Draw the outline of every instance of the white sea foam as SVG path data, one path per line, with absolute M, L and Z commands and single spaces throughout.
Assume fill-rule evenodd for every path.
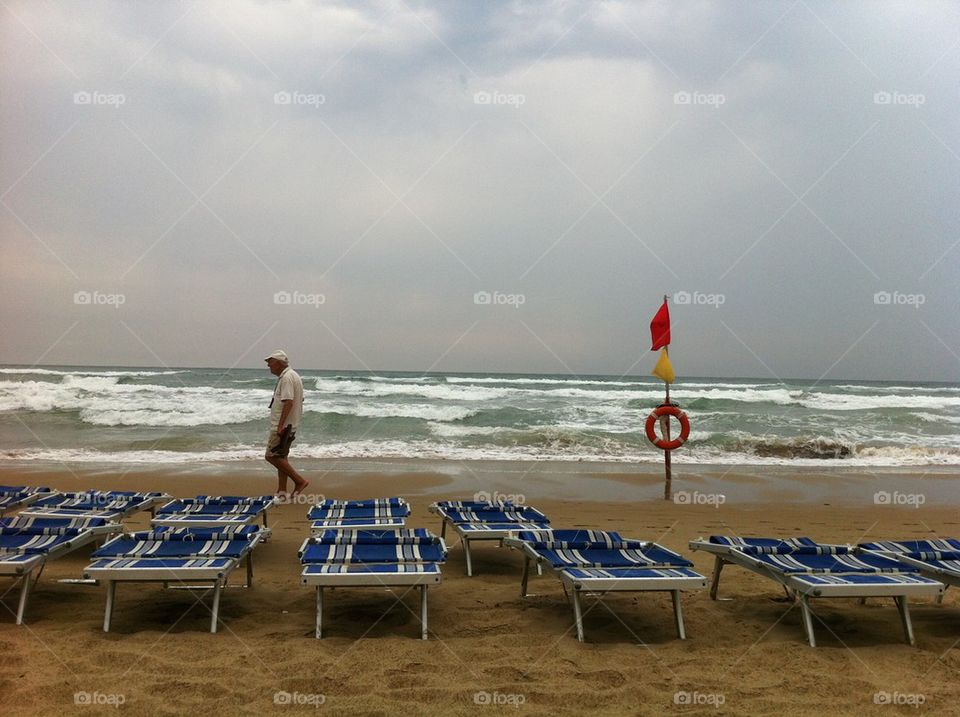
M 551 446 L 470 447 L 426 441 L 374 440 L 360 440 L 320 445 L 303 444 L 297 447 L 297 458 L 408 458 L 458 460 L 519 461 L 599 461 L 604 462 L 661 463 L 663 454 L 657 449 L 627 453 L 610 453 L 598 450 L 580 451 L 575 456 Z M 888 447 L 865 449 L 857 457 L 842 459 L 817 459 L 762 457 L 745 452 L 721 452 L 694 446 L 673 453 L 673 462 L 678 464 L 765 465 L 792 465 L 826 467 L 953 465 L 960 463 L 960 457 L 956 452 Z M 150 464 L 261 460 L 262 445 L 228 447 L 201 452 L 147 450 L 107 452 L 88 449 L 43 449 L 1 452 L 0 460 L 21 461 L 50 461 L 66 463 L 137 463 Z
M 189 370 L 163 370 L 141 371 L 106 370 L 102 371 L 80 370 L 58 370 L 38 368 L 11 368 L 0 368 L 0 374 L 23 375 L 79 376 L 113 376 L 122 377 L 126 376 L 137 377 L 159 376 L 189 373 Z

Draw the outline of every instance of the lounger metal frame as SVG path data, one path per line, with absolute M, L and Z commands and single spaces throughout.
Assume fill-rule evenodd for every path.
M 587 594 L 596 595 L 601 599 L 610 592 L 670 592 L 672 601 L 675 625 L 679 639 L 686 639 L 680 596 L 681 591 L 705 589 L 707 579 L 698 573 L 693 576 L 653 578 L 579 578 L 567 571 L 574 569 L 589 570 L 596 566 L 569 566 L 555 567 L 533 548 L 529 542 L 513 537 L 503 539 L 504 546 L 522 551 L 524 562 L 521 580 L 521 598 L 527 597 L 531 561 L 536 565 L 538 573 L 542 574 L 541 566 L 545 565 L 557 575 L 564 589 L 564 593 L 573 608 L 578 640 L 584 643 L 583 613 L 580 595 Z M 638 569 L 692 569 L 686 566 L 652 565 L 653 566 L 637 565 Z M 623 566 L 598 568 L 604 570 L 616 570 Z
M 715 560 L 709 595 L 712 600 L 717 600 L 720 576 L 723 566 L 727 564 L 737 565 L 779 583 L 784 589 L 787 595 L 799 604 L 805 633 L 811 647 L 816 647 L 812 610 L 809 604 L 810 598 L 848 598 L 889 597 L 893 599 L 898 609 L 906 640 L 911 645 L 916 645 L 908 604 L 908 597 L 935 597 L 943 592 L 944 586 L 938 582 L 926 583 L 892 583 L 888 585 L 820 584 L 804 579 L 821 575 L 832 575 L 841 577 L 858 573 L 838 571 L 829 573 L 787 573 L 780 571 L 732 546 L 714 543 L 701 539 L 690 541 L 689 546 L 693 550 L 700 550 L 714 554 Z M 880 576 L 891 573 L 876 573 Z
M 16 621 L 17 626 L 23 624 L 24 617 L 31 591 L 37 585 L 48 560 L 54 560 L 63 555 L 69 553 L 95 541 L 105 535 L 123 530 L 119 523 L 107 523 L 103 525 L 86 528 L 77 536 L 56 546 L 46 553 L 32 554 L 29 559 L 13 562 L 4 559 L 27 554 L 21 551 L 8 551 L 0 552 L 0 577 L 10 577 L 14 579 L 14 588 L 17 581 L 21 581 Z
M 263 529 L 249 541 L 249 546 L 241 557 L 235 558 L 202 555 L 184 556 L 176 559 L 207 559 L 219 563 L 212 566 L 184 567 L 174 568 L 161 565 L 164 559 L 139 556 L 100 558 L 114 562 L 126 559 L 146 562 L 155 561 L 157 566 L 95 568 L 93 563 L 84 570 L 84 578 L 103 582 L 107 588 L 106 604 L 102 631 L 109 632 L 115 603 L 117 582 L 163 583 L 164 588 L 171 587 L 169 583 L 179 583 L 174 588 L 194 588 L 190 583 L 203 583 L 201 589 L 214 591 L 211 613 L 210 633 L 217 633 L 221 590 L 226 587 L 230 575 L 245 559 L 246 563 L 246 583 L 240 587 L 253 587 L 253 554 L 255 546 L 269 535 L 269 529 Z M 203 541 L 197 541 L 201 546 Z
M 451 519 L 443 506 L 435 503 L 428 507 L 431 512 L 442 518 L 440 537 L 444 539 L 448 523 L 457 534 L 464 548 L 465 562 L 465 572 L 468 577 L 473 577 L 472 556 L 470 542 L 475 541 L 497 541 L 500 547 L 504 546 L 504 539 L 514 537 L 519 531 L 534 530 L 548 530 L 550 526 L 537 522 L 517 523 L 515 528 L 499 530 L 467 531 L 462 528 L 463 525 L 477 525 L 482 523 L 460 523 Z M 525 506 L 505 506 L 506 510 L 512 507 L 527 507 Z M 499 524 L 501 520 L 493 522 Z
M 316 610 L 315 639 L 321 639 L 324 601 L 323 588 L 356 587 L 408 588 L 400 598 L 402 599 L 411 588 L 420 587 L 420 605 L 421 639 L 428 640 L 428 589 L 430 585 L 438 585 L 443 581 L 439 563 L 425 563 L 424 566 L 437 566 L 437 570 L 433 572 L 387 573 L 366 572 L 346 573 L 312 573 L 308 571 L 309 565 L 305 565 L 301 577 L 301 584 L 316 587 Z

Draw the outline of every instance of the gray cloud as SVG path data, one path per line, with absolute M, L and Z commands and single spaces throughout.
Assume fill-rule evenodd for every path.
M 284 344 L 302 367 L 644 373 L 652 367 L 647 325 L 663 293 L 688 292 L 692 303 L 674 303 L 674 362 L 679 374 L 956 380 L 960 360 L 956 286 L 960 271 L 960 126 L 957 122 L 958 12 L 943 3 L 586 3 L 42 4 L 19 2 L 3 11 L 0 77 L 0 233 L 0 331 L 3 362 L 254 366 L 265 349 Z M 74 304 L 76 291 L 124 294 L 121 307 Z M 521 307 L 475 305 L 477 291 L 524 295 Z M 277 291 L 324 294 L 321 306 L 274 304 Z M 106 104 L 74 104 L 76 92 L 97 92 Z M 122 94 L 120 107 L 102 98 Z

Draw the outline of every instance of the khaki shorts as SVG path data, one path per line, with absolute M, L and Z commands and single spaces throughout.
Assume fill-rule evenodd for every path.
M 295 432 L 291 429 L 286 431 L 283 437 L 275 431 L 271 432 L 268 440 L 265 454 L 265 458 L 277 457 L 282 458 L 288 457 L 291 445 L 295 439 Z

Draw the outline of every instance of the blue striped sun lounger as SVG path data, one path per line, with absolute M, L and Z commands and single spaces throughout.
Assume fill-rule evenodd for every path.
M 400 529 L 385 530 L 323 530 L 308 538 L 299 549 L 299 556 L 302 567 L 301 582 L 316 588 L 316 616 L 315 635 L 317 639 L 322 637 L 324 587 L 358 587 L 405 588 L 404 595 L 411 589 L 420 587 L 420 607 L 421 639 L 428 639 L 427 606 L 428 586 L 440 584 L 442 579 L 440 566 L 445 560 L 447 550 L 444 541 L 425 529 Z
M 92 555 L 92 562 L 84 571 L 84 578 L 104 583 L 107 591 L 103 630 L 109 632 L 115 603 L 116 587 L 119 582 L 162 582 L 164 586 L 187 587 L 199 582 L 204 584 L 204 589 L 214 589 L 210 632 L 215 633 L 218 627 L 221 590 L 226 586 L 230 574 L 246 559 L 247 581 L 244 587 L 251 587 L 253 579 L 252 557 L 254 549 L 269 533 L 269 529 L 250 525 L 241 526 L 172 528 L 162 525 L 151 530 L 123 534 L 107 542 Z
M 151 522 L 154 527 L 211 527 L 216 528 L 253 524 L 260 520 L 264 528 L 268 527 L 268 509 L 274 505 L 275 496 L 198 496 L 194 498 L 181 498 L 172 500 L 159 508 Z
M 505 546 L 520 550 L 525 557 L 521 583 L 521 596 L 526 598 L 531 563 L 550 567 L 560 580 L 566 593 L 570 587 L 578 640 L 584 642 L 582 594 L 604 595 L 613 592 L 652 591 L 670 592 L 672 599 L 676 629 L 680 639 L 686 638 L 680 601 L 680 591 L 706 588 L 706 578 L 692 569 L 692 563 L 680 555 L 656 543 L 624 538 L 617 532 L 577 529 L 521 531 L 503 541 Z
M 331 529 L 355 530 L 368 529 L 381 529 L 385 530 L 403 528 L 410 513 L 410 507 L 402 497 L 389 497 L 358 500 L 325 500 L 312 507 L 306 516 L 311 522 L 311 530 L 316 533 Z
M 91 543 L 99 537 L 109 533 L 120 531 L 122 527 L 103 518 L 49 518 L 41 516 L 20 516 L 13 518 L 0 518 L 0 576 L 10 577 L 20 582 L 20 595 L 15 624 L 22 624 L 31 588 L 38 582 L 47 560 L 54 559 Z
M 0 485 L 0 516 L 17 509 L 25 506 L 41 498 L 49 496 L 54 492 L 48 487 L 22 486 L 12 486 Z
M 921 540 L 881 541 L 862 543 L 858 546 L 860 550 L 876 553 L 918 570 L 920 574 L 943 583 L 947 586 L 960 587 L 960 539 L 928 539 Z M 937 599 L 942 602 L 942 593 Z
M 877 554 L 858 550 L 850 546 L 818 543 L 810 538 L 747 538 L 727 536 L 712 536 L 707 540 L 690 541 L 691 549 L 705 551 L 716 556 L 710 594 L 712 599 L 717 599 L 720 575 L 724 564 L 736 564 L 779 583 L 790 597 L 794 598 L 800 605 L 803 624 L 810 646 L 816 645 L 809 599 L 813 597 L 858 598 L 891 597 L 897 605 L 906 638 L 911 645 L 915 642 L 907 601 L 909 597 L 939 596 L 945 588 L 939 581 L 922 576 L 918 569 Z
M 153 511 L 157 505 L 170 499 L 169 495 L 158 492 L 108 491 L 91 490 L 92 491 L 56 493 L 35 501 L 24 510 L 22 514 L 64 518 L 101 517 L 114 521 L 118 521 L 140 511 L 148 510 Z
M 448 524 L 455 532 L 463 544 L 467 576 L 473 576 L 471 542 L 480 540 L 497 541 L 502 547 L 504 539 L 516 535 L 519 531 L 549 529 L 549 519 L 540 511 L 530 506 L 518 505 L 504 501 L 491 502 L 454 500 L 437 502 L 430 506 L 429 510 L 441 517 L 441 537 L 445 537 Z

